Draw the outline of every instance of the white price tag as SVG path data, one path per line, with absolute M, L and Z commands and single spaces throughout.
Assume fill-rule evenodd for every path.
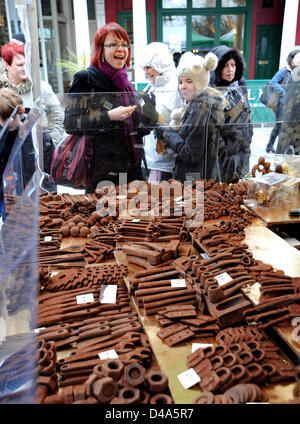
M 171 279 L 171 286 L 174 287 L 186 287 L 186 280 L 184 279 Z
M 114 359 L 118 358 L 118 356 L 117 352 L 113 349 L 110 350 L 106 351 L 105 351 L 98 353 L 98 355 L 101 360 L 110 359 Z
M 100 303 L 107 303 L 111 304 L 112 303 L 116 303 L 117 287 L 117 285 L 104 285 L 101 287 L 100 294 Z
M 93 293 L 87 293 L 89 294 L 78 295 L 76 296 L 77 304 L 82 304 L 92 302 L 94 302 L 94 298 Z
M 187 389 L 193 386 L 201 381 L 201 379 L 198 375 L 193 368 L 191 368 L 187 370 L 178 375 L 177 377 L 181 383 L 184 388 Z
M 225 273 L 219 274 L 220 275 L 214 277 L 218 282 L 219 286 L 221 286 L 231 281 L 232 281 L 232 279 L 228 273 L 224 272 Z
M 195 343 L 193 343 L 192 346 L 192 353 L 196 351 L 196 350 L 200 348 L 203 349 L 207 347 L 213 346 L 213 344 L 196 343 Z
M 39 333 L 40 331 L 46 328 L 47 327 L 42 327 L 34 329 L 34 333 L 40 334 Z
M 131 222 L 135 223 L 140 222 L 140 219 L 133 219 Z
M 52 241 L 52 236 L 45 236 L 44 241 L 49 242 L 47 241 Z

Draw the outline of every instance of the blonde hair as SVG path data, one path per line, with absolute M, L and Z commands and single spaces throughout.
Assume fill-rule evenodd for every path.
M 23 106 L 23 101 L 21 97 L 15 89 L 5 87 L 0 89 L 0 118 L 4 121 L 6 121 L 14 110 L 17 105 L 18 107 L 17 112 L 18 114 L 22 114 L 24 109 Z

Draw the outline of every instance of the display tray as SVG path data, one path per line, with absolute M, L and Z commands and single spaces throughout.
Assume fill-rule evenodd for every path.
M 177 376 L 188 369 L 186 361 L 187 356 L 192 352 L 192 343 L 207 343 L 214 344 L 214 338 L 195 338 L 190 342 L 184 343 L 178 346 L 169 347 L 158 338 L 156 334 L 161 329 L 156 323 L 154 317 L 145 315 L 144 311 L 139 308 L 133 296 L 131 296 L 134 305 L 144 326 L 144 329 L 149 338 L 153 352 L 161 368 L 168 377 L 169 381 L 169 387 L 174 400 L 175 404 L 192 404 L 196 396 L 201 392 L 199 386 L 196 385 L 188 389 L 184 389 Z M 293 392 L 296 385 L 295 383 L 284 383 L 280 384 L 273 384 L 267 385 L 262 389 L 268 397 L 270 403 L 279 403 L 288 401 L 294 398 Z M 126 264 L 129 266 L 129 271 L 125 281 L 128 288 L 130 279 L 135 272 L 141 270 L 141 268 L 132 264 L 127 264 L 126 255 L 120 249 L 114 252 L 116 260 L 119 265 Z M 283 351 L 281 353 L 282 358 L 288 362 L 291 361 Z
M 300 208 L 300 198 L 291 205 L 283 205 L 279 207 L 275 207 L 265 208 L 256 206 L 256 203 L 254 203 L 253 199 L 244 199 L 244 205 L 248 207 L 252 211 L 269 226 L 279 224 L 291 224 L 300 223 L 300 217 L 293 217 L 289 216 L 289 210 L 293 208 Z

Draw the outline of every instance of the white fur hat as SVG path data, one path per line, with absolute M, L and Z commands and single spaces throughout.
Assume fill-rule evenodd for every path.
M 181 57 L 177 69 L 177 73 L 178 77 L 183 76 L 192 80 L 197 91 L 204 90 L 208 85 L 210 76 L 210 72 L 216 69 L 218 62 L 217 56 L 210 52 L 204 58 L 191 52 L 185 52 Z

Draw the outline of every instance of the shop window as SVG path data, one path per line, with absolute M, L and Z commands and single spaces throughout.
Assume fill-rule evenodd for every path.
M 196 15 L 198 16 L 192 16 L 192 47 L 200 48 L 210 47 L 214 47 L 215 29 L 215 22 L 216 20 L 214 15 L 210 15 L 206 16 Z
M 192 3 L 192 7 L 195 8 L 205 8 L 216 7 L 216 0 L 193 0 Z
M 246 7 L 246 0 L 222 0 L 221 5 L 223 7 Z
M 220 43 L 228 46 L 232 48 L 238 48 L 243 54 L 244 30 L 244 14 L 237 14 L 235 15 L 221 15 L 220 39 Z
M 165 8 L 170 8 L 174 9 L 181 8 L 186 8 L 187 6 L 187 0 L 162 0 L 162 7 Z
M 167 44 L 171 52 L 178 52 L 186 50 L 186 16 L 168 16 L 162 16 L 163 32 L 163 42 Z

